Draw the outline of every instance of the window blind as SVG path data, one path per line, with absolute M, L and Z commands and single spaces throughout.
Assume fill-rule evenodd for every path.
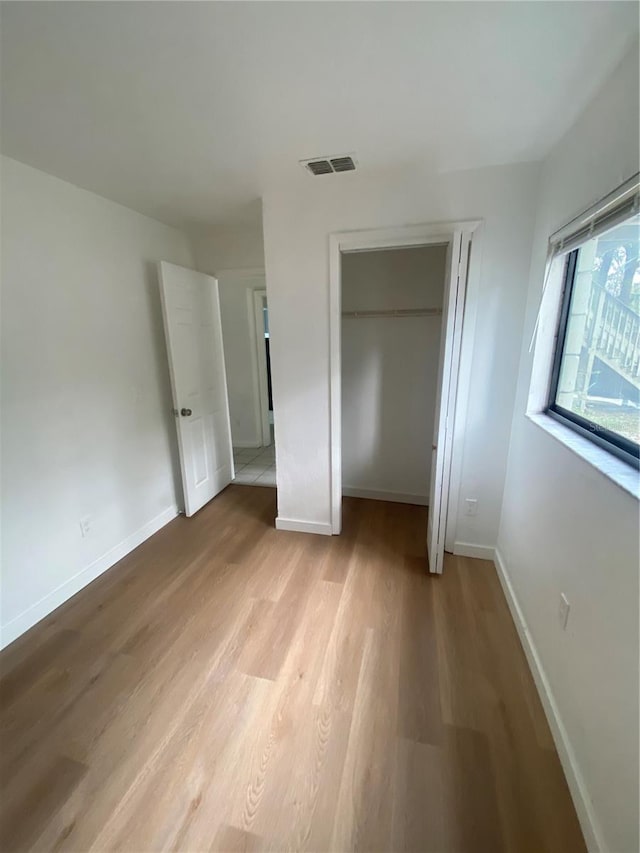
M 640 211 L 640 173 L 636 173 L 633 177 L 621 185 L 586 211 L 573 219 L 550 237 L 550 254 L 568 253 L 588 240 L 598 236 L 633 215 Z
M 539 326 L 541 313 L 552 263 L 559 255 L 566 254 L 589 240 L 609 230 L 621 222 L 640 211 L 640 173 L 638 172 L 606 196 L 552 234 L 549 239 L 543 286 L 533 331 L 529 347 L 529 353 L 533 350 Z

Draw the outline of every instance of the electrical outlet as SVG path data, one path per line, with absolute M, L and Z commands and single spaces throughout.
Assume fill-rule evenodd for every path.
M 92 527 L 92 517 L 88 515 L 83 517 L 79 521 L 80 528 L 83 539 L 85 538 L 91 533 Z
M 468 498 L 465 501 L 466 508 L 465 511 L 465 515 L 470 516 L 477 516 L 477 511 L 478 499 Z
M 570 608 L 570 605 L 564 593 L 561 592 L 558 612 L 558 616 L 559 620 L 562 630 L 566 630 Z

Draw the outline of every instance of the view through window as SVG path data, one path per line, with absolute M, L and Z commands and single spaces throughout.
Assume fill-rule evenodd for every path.
M 549 411 L 565 419 L 580 431 L 637 465 L 640 441 L 640 217 L 635 215 L 608 231 L 585 242 L 567 256 L 565 290 L 551 388 Z

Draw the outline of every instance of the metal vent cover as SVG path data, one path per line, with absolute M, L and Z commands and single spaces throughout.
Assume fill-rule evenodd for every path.
M 332 157 L 313 158 L 299 161 L 301 166 L 314 175 L 321 175 L 351 171 L 356 170 L 356 161 L 353 155 L 348 154 Z
M 351 156 L 344 156 L 336 158 L 332 158 L 330 162 L 334 172 L 342 172 L 355 170 L 355 164 Z
M 329 174 L 333 172 L 332 166 L 328 160 L 316 160 L 314 161 L 310 161 L 307 165 L 307 167 L 314 175 Z

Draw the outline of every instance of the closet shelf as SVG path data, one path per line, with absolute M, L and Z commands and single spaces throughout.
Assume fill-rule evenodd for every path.
M 385 317 L 411 317 L 434 316 L 442 316 L 442 308 L 417 308 L 415 309 L 395 309 L 379 310 L 357 311 L 348 311 L 342 312 L 342 317 L 352 319 L 382 318 Z

